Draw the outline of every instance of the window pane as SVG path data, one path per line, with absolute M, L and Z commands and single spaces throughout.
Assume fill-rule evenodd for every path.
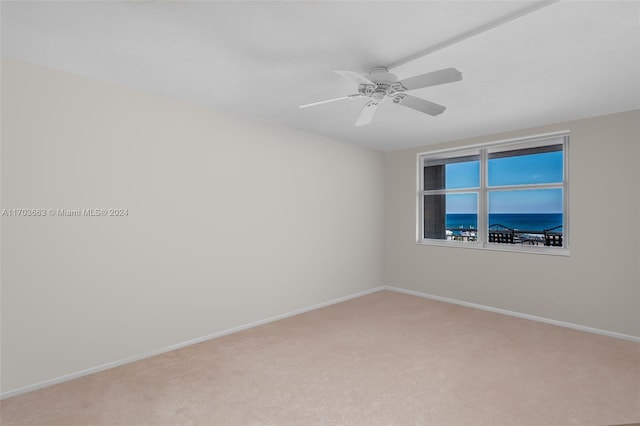
M 445 182 L 445 188 L 448 189 L 471 188 L 475 188 L 479 187 L 480 179 L 480 165 L 479 161 L 468 161 L 464 162 L 456 163 L 446 165 Z
M 527 149 L 521 149 L 489 153 L 488 166 L 488 186 L 514 185 L 548 183 L 561 183 L 563 179 L 563 156 L 562 145 L 549 146 Z
M 433 239 L 471 241 L 475 241 L 477 237 L 478 219 L 478 193 L 463 193 L 461 194 L 433 194 L 424 196 L 424 238 Z
M 489 226 L 499 225 L 526 233 L 540 233 L 545 230 L 563 225 L 563 198 L 562 189 L 543 189 L 539 190 L 489 191 Z
M 477 151 L 471 151 L 469 152 L 457 153 L 455 157 L 447 156 L 434 156 L 426 158 L 423 163 L 424 190 L 456 189 L 465 188 L 477 188 L 480 184 L 480 176 L 479 155 Z

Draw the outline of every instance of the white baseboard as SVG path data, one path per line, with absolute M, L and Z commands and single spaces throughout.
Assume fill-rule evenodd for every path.
M 385 285 L 382 289 L 444 302 L 463 306 L 492 312 L 554 325 L 577 330 L 635 342 L 640 342 L 640 337 L 633 336 L 615 332 L 590 327 L 562 321 L 550 319 L 533 315 L 521 313 L 479 304 L 459 300 L 406 289 Z
M 386 287 L 377 287 L 321 303 L 309 306 L 260 320 L 252 322 L 204 336 L 164 347 L 145 353 L 131 356 L 126 358 L 86 369 L 71 373 L 55 378 L 29 385 L 5 392 L 0 393 L 0 400 L 8 398 L 50 386 L 116 367 L 164 353 L 209 340 L 272 322 L 317 309 L 383 290 Z

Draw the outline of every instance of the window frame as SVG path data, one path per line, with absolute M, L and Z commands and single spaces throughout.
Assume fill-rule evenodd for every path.
M 416 245 L 437 246 L 539 254 L 568 256 L 570 240 L 569 211 L 569 147 L 570 131 L 565 131 L 557 132 L 470 145 L 466 145 L 443 149 L 419 152 L 417 156 L 416 195 Z M 490 243 L 488 241 L 489 214 L 488 207 L 490 193 L 501 191 L 526 190 L 533 189 L 562 189 L 563 215 L 563 247 L 538 246 L 534 245 Z M 553 139 L 562 139 L 563 153 L 563 177 L 561 183 L 525 184 L 502 185 L 489 187 L 488 176 L 488 169 L 489 151 L 493 149 L 511 146 L 525 148 L 541 144 L 545 145 L 548 140 L 550 146 Z M 478 218 L 477 235 L 476 241 L 460 241 L 441 239 L 430 239 L 424 238 L 424 196 L 436 193 L 451 194 L 469 192 L 478 192 L 477 214 Z M 480 161 L 480 186 L 476 188 L 460 188 L 437 190 L 424 190 L 423 166 L 425 158 L 443 155 L 467 154 L 472 150 L 478 150 Z

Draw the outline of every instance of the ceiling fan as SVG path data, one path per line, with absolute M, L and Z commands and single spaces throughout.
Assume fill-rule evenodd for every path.
M 399 81 L 395 75 L 389 72 L 388 67 L 392 69 L 478 35 L 558 2 L 560 0 L 539 0 L 528 6 L 498 18 L 428 47 L 394 63 L 387 67 L 375 67 L 366 75 L 362 76 L 352 71 L 340 70 L 333 70 L 337 73 L 352 80 L 358 84 L 358 93 L 303 105 L 298 108 L 304 108 L 340 100 L 364 97 L 370 98 L 356 122 L 356 126 L 366 125 L 371 122 L 377 108 L 386 97 L 391 98 L 394 103 L 434 116 L 441 114 L 447 107 L 406 94 L 405 91 L 459 81 L 462 79 L 462 74 L 456 68 L 448 68 Z
M 390 98 L 393 103 L 403 106 L 434 116 L 441 114 L 447 107 L 405 93 L 405 91 L 459 81 L 463 78 L 461 72 L 454 68 L 448 68 L 413 77 L 398 81 L 398 78 L 385 67 L 376 67 L 363 77 L 354 71 L 340 70 L 333 70 L 338 74 L 350 79 L 358 85 L 358 93 L 303 105 L 298 108 L 304 108 L 341 100 L 365 97 L 369 98 L 355 124 L 357 126 L 363 126 L 371 122 L 378 106 L 384 101 L 385 97 Z

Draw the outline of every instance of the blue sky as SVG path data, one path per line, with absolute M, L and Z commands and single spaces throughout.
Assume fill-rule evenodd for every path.
M 563 164 L 563 155 L 561 151 L 545 153 L 494 159 L 489 160 L 488 169 L 488 179 L 491 186 L 562 182 Z M 489 213 L 562 213 L 562 189 L 542 189 L 537 190 L 503 191 L 490 193 Z M 455 163 L 446 165 L 446 189 L 463 188 L 474 188 L 479 186 L 479 161 Z M 447 198 L 447 213 L 475 213 L 477 209 L 477 194 L 449 194 Z

